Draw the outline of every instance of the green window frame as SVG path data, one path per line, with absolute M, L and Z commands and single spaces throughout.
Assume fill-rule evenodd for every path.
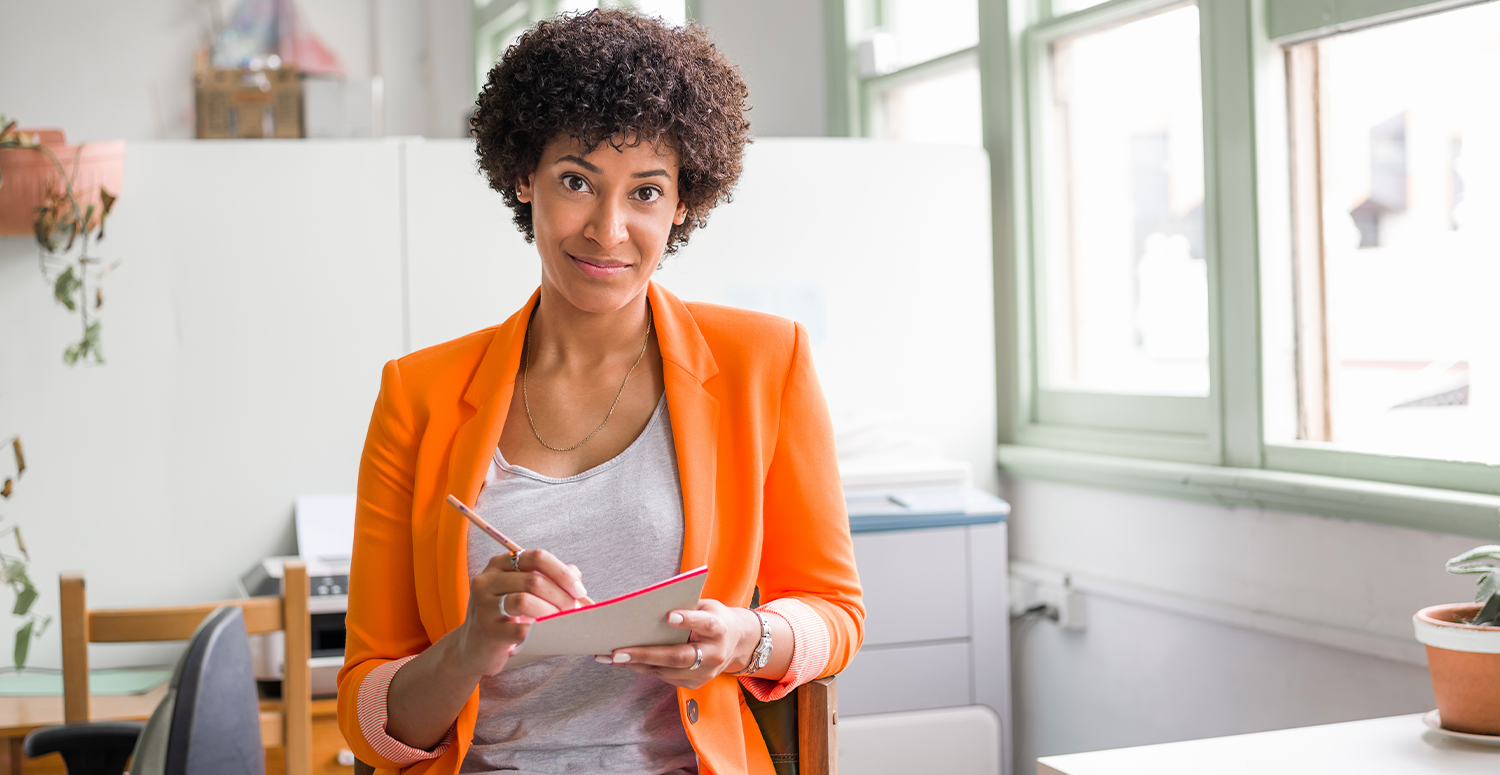
M 1194 500 L 1206 503 L 1270 508 L 1491 538 L 1500 519 L 1500 466 L 1369 454 L 1314 443 L 1269 443 L 1264 414 L 1262 284 L 1278 281 L 1262 270 L 1264 262 L 1288 260 L 1292 249 L 1290 143 L 1285 45 L 1493 0 L 1198 0 L 1203 91 L 1205 202 L 1210 328 L 1210 394 L 1203 399 L 1068 393 L 1038 390 L 1036 319 L 1036 178 L 1040 57 L 1047 41 L 1181 3 L 1170 0 L 1111 0 L 1076 12 L 1052 15 L 1050 0 L 980 0 L 978 46 L 985 142 L 991 161 L 999 402 L 998 462 L 1012 475 Z M 834 133 L 860 137 L 862 84 L 857 78 L 850 43 L 859 32 L 848 18 L 861 0 L 833 0 L 827 4 L 830 34 L 830 85 L 830 115 Z
M 518 0 L 507 7 L 499 0 L 477 0 L 473 12 L 473 24 L 475 71 L 475 93 L 485 85 L 489 72 L 498 60 L 508 39 L 546 16 L 556 12 L 557 3 L 550 0 Z
M 472 12 L 473 47 L 475 63 L 475 93 L 485 84 L 489 72 L 502 53 L 506 41 L 537 22 L 557 14 L 560 10 L 573 4 L 560 0 L 516 0 L 508 4 L 502 0 L 474 0 Z M 637 0 L 593 0 L 592 4 L 603 8 L 637 8 Z M 690 21 L 698 17 L 698 0 L 683 0 L 686 19 Z
M 889 17 L 888 0 L 824 0 L 825 26 L 829 56 L 828 92 L 829 96 L 828 132 L 831 136 L 874 137 L 878 97 L 881 91 L 916 83 L 979 65 L 979 44 L 902 66 L 884 73 L 863 75 L 859 63 L 859 42 L 870 33 L 881 28 L 884 19 Z M 982 7 L 988 0 L 979 0 Z
M 1136 395 L 1044 387 L 1039 377 L 1043 358 L 1039 290 L 1045 279 L 1038 267 L 1045 250 L 1044 211 L 1031 203 L 1045 202 L 1042 173 L 1047 137 L 1043 127 L 1044 101 L 1049 91 L 1047 57 L 1050 45 L 1058 40 L 1108 28 L 1194 3 L 1189 0 L 1117 0 L 1053 17 L 1047 5 L 1039 2 L 1031 9 L 1036 20 L 1026 25 L 1020 39 L 1025 77 L 1024 127 L 1017 127 L 1017 136 L 1025 136 L 1024 147 L 1013 148 L 1014 154 L 1024 153 L 1029 174 L 1024 191 L 1028 212 L 1014 216 L 1027 221 L 1028 243 L 1016 246 L 1026 273 L 1028 293 L 1016 298 L 1022 310 L 1024 345 L 1029 356 L 1025 376 L 1017 381 L 1019 405 L 1014 433 L 1017 443 L 1110 454 L 1133 454 L 1200 464 L 1220 464 L 1223 460 L 1218 434 L 1220 378 L 1215 362 L 1216 347 L 1210 346 L 1210 386 L 1208 396 Z M 1204 216 L 1209 288 L 1214 286 L 1218 252 L 1214 219 Z M 1205 215 L 1214 208 L 1217 195 L 1205 163 Z M 1204 112 L 1205 156 L 1211 158 L 1207 86 L 1205 78 Z M 1209 294 L 1210 341 L 1214 334 L 1214 293 Z

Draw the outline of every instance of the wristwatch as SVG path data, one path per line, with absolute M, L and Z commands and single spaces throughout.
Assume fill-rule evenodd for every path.
M 750 657 L 746 668 L 735 674 L 738 676 L 749 675 L 764 668 L 769 662 L 773 647 L 772 635 L 768 620 L 759 610 L 749 609 L 759 619 L 761 626 L 761 637 L 759 642 Z

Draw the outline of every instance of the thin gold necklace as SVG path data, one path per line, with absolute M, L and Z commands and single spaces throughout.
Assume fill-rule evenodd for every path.
M 551 445 L 541 438 L 537 430 L 529 406 L 529 396 L 527 392 L 527 380 L 531 353 L 530 344 L 530 335 L 532 326 L 528 324 L 524 345 L 526 355 L 523 368 L 523 403 L 532 432 L 538 442 L 552 451 L 567 452 L 580 448 L 590 440 L 605 426 L 615 410 L 631 375 L 643 358 L 649 344 L 652 322 L 648 303 L 647 310 L 648 316 L 645 340 L 636 360 L 626 375 L 608 412 L 603 420 L 591 433 L 578 443 L 569 447 L 561 448 Z

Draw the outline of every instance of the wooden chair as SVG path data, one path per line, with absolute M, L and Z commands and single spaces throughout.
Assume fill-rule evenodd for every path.
M 744 692 L 746 702 L 761 729 L 777 775 L 837 775 L 838 767 L 837 720 L 837 692 L 836 675 L 811 681 L 799 687 L 793 695 L 768 703 L 758 702 L 748 692 Z
M 836 675 L 811 681 L 799 687 L 793 697 L 782 698 L 786 702 L 796 702 L 795 738 L 798 755 L 795 761 L 773 755 L 773 762 L 778 774 L 787 773 L 794 775 L 838 775 L 837 717 L 837 698 Z M 373 775 L 375 768 L 356 759 L 354 775 Z M 779 722 L 757 714 L 757 721 L 764 726 Z M 775 747 L 770 738 L 776 733 L 769 733 L 767 737 L 768 747 Z M 780 744 L 785 745 L 790 734 L 783 734 Z M 761 703 L 762 708 L 770 708 L 778 703 Z
M 64 689 L 64 721 L 70 723 L 91 720 L 91 700 L 88 688 L 88 643 L 116 642 L 184 641 L 189 639 L 201 621 L 221 605 L 233 605 L 242 608 L 247 631 L 250 635 L 285 630 L 284 672 L 281 709 L 261 710 L 260 735 L 264 748 L 284 747 L 286 775 L 311 775 L 311 721 L 309 585 L 306 567 L 299 561 L 286 562 L 282 596 L 253 598 L 167 607 L 89 610 L 86 605 L 84 576 L 80 573 L 60 573 L 60 617 Z

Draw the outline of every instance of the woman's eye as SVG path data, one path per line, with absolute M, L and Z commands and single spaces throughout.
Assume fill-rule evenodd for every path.
M 568 191 L 583 192 L 588 190 L 588 184 L 586 180 L 576 175 L 566 175 L 561 179 Z
M 658 189 L 651 187 L 647 187 L 641 189 L 636 192 L 636 196 L 639 201 L 646 202 L 652 202 L 661 198 L 662 192 Z

